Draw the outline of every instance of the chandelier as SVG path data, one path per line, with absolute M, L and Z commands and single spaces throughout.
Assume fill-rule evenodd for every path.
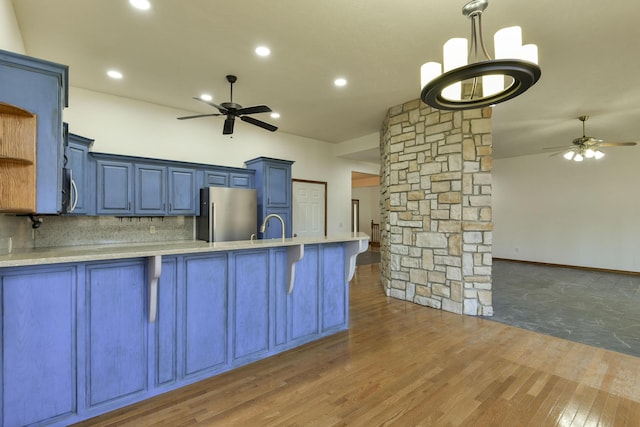
M 445 110 L 461 110 L 485 107 L 506 101 L 523 93 L 539 80 L 541 73 L 538 63 L 538 53 L 537 46 L 533 44 L 522 45 L 522 31 L 519 25 L 498 30 L 494 37 L 495 59 L 491 58 L 484 44 L 481 19 L 482 13 L 488 6 L 488 0 L 473 0 L 465 5 L 462 10 L 463 15 L 471 19 L 471 38 L 469 44 L 466 38 L 452 38 L 445 43 L 443 49 L 443 65 L 436 62 L 427 62 L 421 66 L 421 99 L 427 104 L 435 108 Z M 475 62 L 469 63 L 472 58 Z

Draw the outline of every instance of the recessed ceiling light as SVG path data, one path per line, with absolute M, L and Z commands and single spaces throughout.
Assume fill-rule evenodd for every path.
M 280 118 L 280 114 L 276 112 L 272 112 L 270 116 L 271 118 L 276 119 Z
M 151 6 L 150 2 L 147 0 L 129 0 L 130 5 L 137 9 L 142 10 L 149 10 Z
M 213 98 L 212 95 L 204 93 L 206 94 L 200 94 L 200 99 L 204 101 L 212 101 Z
M 336 78 L 338 79 L 334 80 L 334 85 L 340 87 L 346 86 L 347 82 L 348 81 L 344 78 Z
M 255 53 L 260 56 L 265 57 L 270 55 L 270 50 L 268 47 L 264 46 L 260 46 L 255 49 Z
M 123 78 L 123 74 L 120 72 L 116 70 L 109 70 L 107 73 L 107 74 L 110 78 L 117 79 L 121 79 Z

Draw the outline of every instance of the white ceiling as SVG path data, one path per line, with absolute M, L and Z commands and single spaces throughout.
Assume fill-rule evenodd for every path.
M 337 143 L 377 132 L 389 107 L 419 97 L 419 65 L 430 60 L 440 61 L 442 44 L 450 37 L 469 37 L 469 20 L 460 13 L 465 0 L 250 0 L 226 1 L 204 0 L 152 0 L 152 9 L 146 13 L 134 9 L 124 0 L 12 0 L 27 54 L 70 65 L 70 85 L 136 99 L 198 113 L 214 113 L 213 109 L 191 98 L 205 91 L 214 94 L 214 103 L 228 101 L 229 89 L 224 75 L 237 74 L 238 82 L 234 87 L 234 101 L 246 106 L 265 103 L 282 115 L 277 121 L 264 114 L 253 117 L 278 125 L 281 132 Z M 640 38 L 640 2 L 633 0 L 598 1 L 592 0 L 492 0 L 483 17 L 485 39 L 490 47 L 494 31 L 507 26 L 522 25 L 524 42 L 539 45 L 542 76 L 538 84 L 518 98 L 494 107 L 494 154 L 496 158 L 543 152 L 543 147 L 567 145 L 582 133 L 578 115 L 588 114 L 587 135 L 611 141 L 640 140 L 640 87 L 637 83 L 640 64 L 637 43 Z M 108 79 L 104 73 L 109 68 L 119 68 L 126 76 L 121 82 Z M 255 56 L 254 48 L 265 43 L 273 52 L 267 59 Z M 340 75 L 350 81 L 345 88 L 335 88 L 331 82 Z

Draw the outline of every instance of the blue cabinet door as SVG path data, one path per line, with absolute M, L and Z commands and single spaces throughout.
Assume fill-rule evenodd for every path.
M 248 174 L 233 172 L 229 174 L 230 182 L 230 187 L 235 188 L 252 188 L 252 174 Z
M 125 215 L 133 213 L 132 201 L 133 197 L 133 164 L 128 162 L 123 162 L 102 160 L 98 160 L 96 164 L 97 170 L 97 213 L 105 215 Z
M 291 190 L 292 186 L 291 179 L 291 165 L 267 164 L 265 168 L 266 182 L 266 190 L 265 194 L 267 207 L 290 207 L 291 203 Z
M 176 257 L 163 257 L 158 287 L 157 316 L 155 323 L 150 325 L 152 333 L 153 358 L 150 362 L 155 367 L 154 382 L 155 388 L 174 384 L 177 379 L 177 313 L 178 298 L 177 287 L 178 263 Z
M 289 340 L 307 340 L 320 333 L 320 318 L 321 314 L 320 297 L 319 254 L 319 250 L 318 245 L 305 245 L 304 252 L 304 256 L 297 264 L 293 291 L 290 295 L 288 324 L 289 330 Z
M 195 169 L 191 169 L 172 167 L 168 167 L 169 177 L 169 208 L 168 213 L 171 215 L 196 215 L 196 174 Z
M 166 178 L 167 168 L 162 166 L 138 164 L 135 164 L 135 185 L 134 189 L 135 193 L 134 214 L 143 216 L 160 215 L 165 215 L 167 211 L 166 200 Z
M 210 171 L 208 170 L 204 172 L 204 187 L 211 186 L 216 186 L 229 187 L 229 173 L 222 171 Z
M 232 321 L 231 329 L 233 338 L 233 360 L 244 359 L 254 359 L 269 350 L 270 340 L 270 305 L 271 297 L 269 271 L 269 251 L 238 252 L 230 256 L 230 262 L 235 276 L 231 285 L 232 290 L 231 301 L 232 313 L 231 317 Z
M 344 244 L 327 244 L 321 246 L 322 250 L 322 332 L 345 329 L 348 327 L 348 284 L 346 280 Z
M 89 177 L 89 161 L 88 156 L 89 148 L 93 141 L 73 134 L 69 134 L 69 138 L 67 152 L 68 167 L 71 169 L 73 182 L 75 186 L 75 190 L 72 195 L 72 206 L 76 206 L 70 214 L 85 214 L 90 213 L 90 207 L 91 205 L 90 198 L 95 196 L 95 191 L 89 191 L 90 182 Z
M 186 377 L 210 374 L 215 371 L 222 370 L 228 366 L 228 332 L 228 299 L 227 284 L 228 276 L 227 257 L 226 253 L 214 255 L 192 256 L 185 257 L 183 286 L 180 298 L 184 305 L 180 308 L 182 328 L 181 332 L 182 375 Z
M 147 359 L 146 276 L 146 265 L 144 260 L 136 259 L 128 261 L 89 263 L 86 268 L 85 309 L 82 332 L 86 337 L 85 361 L 87 392 L 86 401 L 90 409 L 105 404 L 115 404 L 119 401 L 133 400 L 147 389 L 148 368 Z
M 42 425 L 73 414 L 77 409 L 76 392 L 76 312 L 75 308 L 76 292 L 76 269 L 72 266 L 56 266 L 44 268 L 21 268 L 4 271 L 0 279 L 2 294 L 1 320 L 2 340 L 2 369 L 0 373 L 2 388 L 2 406 L 0 410 L 3 426 Z

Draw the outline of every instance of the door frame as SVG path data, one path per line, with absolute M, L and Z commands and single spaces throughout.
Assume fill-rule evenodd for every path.
M 292 178 L 292 189 L 294 182 L 306 183 L 322 185 L 324 186 L 324 217 L 323 232 L 323 236 L 327 237 L 327 210 L 328 190 L 327 181 L 319 181 L 299 179 Z M 293 209 L 293 196 L 292 198 L 292 211 Z M 292 221 L 293 219 L 293 213 L 292 215 Z M 293 223 L 292 228 L 293 230 Z

